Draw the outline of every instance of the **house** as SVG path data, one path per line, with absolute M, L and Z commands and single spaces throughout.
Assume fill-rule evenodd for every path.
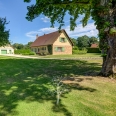
M 0 54 L 14 54 L 14 49 L 10 46 L 12 45 L 9 45 L 5 46 L 1 46 L 0 49 Z
M 72 54 L 72 48 L 73 44 L 71 40 L 65 30 L 60 30 L 62 31 L 57 31 L 52 33 L 46 34 L 45 34 L 42 36 L 38 36 L 37 34 L 36 39 L 31 45 L 31 50 L 36 53 L 39 54 L 50 54 L 55 55 L 68 54 Z
M 91 48 L 98 48 L 98 44 L 94 43 L 96 44 L 91 44 Z

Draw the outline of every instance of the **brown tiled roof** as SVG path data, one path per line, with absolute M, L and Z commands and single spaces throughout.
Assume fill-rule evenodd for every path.
M 43 35 L 44 36 L 39 36 L 31 45 L 31 47 L 41 46 L 46 45 L 52 45 L 59 36 L 61 33 L 58 31 L 51 33 Z M 61 32 L 63 32 L 67 37 L 71 43 L 73 46 L 73 44 L 69 37 L 65 31 L 66 30 L 61 30 Z
M 98 44 L 93 44 L 92 43 L 91 48 L 97 48 L 98 46 Z

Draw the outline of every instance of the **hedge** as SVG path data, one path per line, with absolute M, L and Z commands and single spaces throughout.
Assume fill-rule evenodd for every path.
M 14 50 L 15 55 L 16 54 L 29 55 L 34 55 L 36 54 L 29 49 L 21 49 L 19 50 Z
M 87 48 L 87 53 L 101 53 L 101 52 L 99 48 Z
M 75 54 L 86 54 L 87 52 L 87 50 L 73 50 L 72 53 Z

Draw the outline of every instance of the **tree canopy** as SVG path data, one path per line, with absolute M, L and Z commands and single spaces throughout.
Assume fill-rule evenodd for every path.
M 116 57 L 116 15 L 116 0 L 36 0 L 36 3 L 32 5 L 27 7 L 28 11 L 26 18 L 27 20 L 31 21 L 37 17 L 41 14 L 42 14 L 50 18 L 51 24 L 51 25 L 53 28 L 56 20 L 59 24 L 59 29 L 65 24 L 64 19 L 64 18 L 67 12 L 70 16 L 70 29 L 73 30 L 74 30 L 77 25 L 76 26 L 76 21 L 78 18 L 80 13 L 84 15 L 84 17 L 81 22 L 83 22 L 82 23 L 84 27 L 87 23 L 87 22 L 91 15 L 92 17 L 92 18 L 95 22 L 96 28 L 98 29 L 99 33 L 100 42 L 99 46 L 103 54 L 105 50 L 105 56 L 103 59 L 103 63 L 101 71 L 101 75 L 106 76 L 110 75 L 114 73 L 114 67 L 116 67 L 116 61 L 114 60 Z M 29 2 L 32 0 L 24 0 L 24 2 Z
M 23 49 L 24 47 L 24 45 L 23 44 L 15 43 L 12 45 L 14 49 Z
M 77 46 L 80 48 L 85 48 L 89 47 L 89 37 L 85 35 L 81 37 L 78 37 L 77 40 Z
M 89 43 L 89 47 L 93 44 L 97 43 L 98 44 L 99 43 L 97 38 L 93 36 L 89 38 L 89 42 L 87 43 Z
M 30 21 L 31 21 L 35 18 L 39 16 L 41 14 L 42 14 L 50 18 L 52 28 L 53 26 L 54 28 L 54 24 L 56 20 L 60 25 L 59 28 L 61 28 L 64 24 L 65 22 L 63 21 L 64 17 L 66 15 L 67 11 L 68 13 L 71 17 L 70 18 L 70 29 L 73 30 L 76 26 L 76 21 L 79 16 L 79 14 L 85 14 L 85 16 L 83 20 L 82 19 L 83 25 L 84 27 L 87 23 L 87 19 L 88 20 L 90 16 L 90 12 L 91 8 L 92 0 L 43 0 L 45 1 L 41 0 L 36 0 L 36 4 L 34 6 L 34 4 L 30 6 L 27 7 L 28 11 L 26 19 Z M 26 2 L 30 2 L 32 0 L 23 0 Z
M 15 43 L 12 45 L 14 49 L 30 49 L 30 45 L 34 42 L 28 42 L 28 43 L 24 45 L 24 44 L 19 43 Z
M 77 40 L 74 38 L 70 38 L 74 45 L 75 46 L 77 46 Z
M 10 43 L 9 40 L 9 30 L 6 30 L 6 29 L 5 25 L 9 23 L 6 21 L 6 18 L 0 18 L 0 46 L 3 46 Z
M 92 44 L 99 44 L 98 39 L 96 37 L 92 36 L 93 37 L 89 37 L 86 35 L 82 36 L 77 38 L 78 39 L 70 38 L 72 41 L 74 45 L 75 46 L 79 47 L 79 49 L 90 47 Z

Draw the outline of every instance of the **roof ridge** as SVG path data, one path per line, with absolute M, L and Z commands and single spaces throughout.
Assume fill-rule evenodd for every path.
M 59 30 L 46 34 L 39 36 L 37 37 L 41 37 L 47 35 L 54 33 L 59 32 Z M 60 31 L 64 31 L 64 29 L 60 30 Z

